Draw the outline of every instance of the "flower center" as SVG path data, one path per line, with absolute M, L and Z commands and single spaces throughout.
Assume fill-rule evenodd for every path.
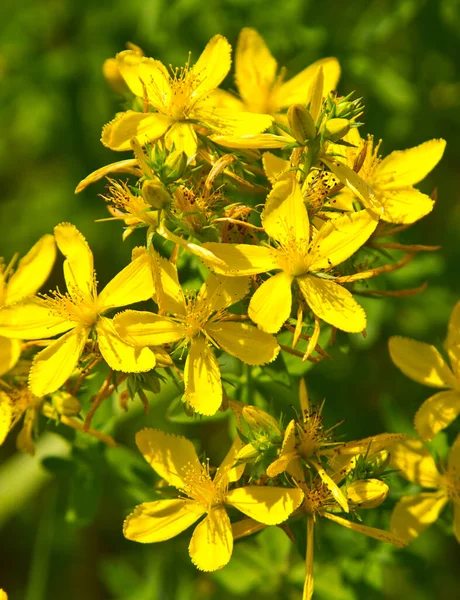
M 58 291 L 54 292 L 52 297 L 46 296 L 43 299 L 50 310 L 51 314 L 59 316 L 67 320 L 75 322 L 87 328 L 92 326 L 96 322 L 98 315 L 97 305 L 94 299 L 82 295 L 78 290 L 74 290 L 72 297 L 69 293 L 63 294 Z
M 308 240 L 297 240 L 291 239 L 288 244 L 284 244 L 279 248 L 277 257 L 278 263 L 281 269 L 292 276 L 300 276 L 305 274 L 308 272 L 311 260 L 308 251 Z

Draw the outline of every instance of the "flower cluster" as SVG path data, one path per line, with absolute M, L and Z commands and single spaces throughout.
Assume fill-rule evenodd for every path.
M 288 423 L 235 395 L 221 371 L 220 357 L 227 355 L 259 370 L 283 353 L 314 363 L 330 358 L 324 345 L 334 343 L 336 331 L 366 334 L 367 317 L 355 296 L 405 296 L 422 291 L 426 284 L 412 290 L 370 290 L 368 280 L 404 267 L 420 252 L 431 252 L 438 247 L 400 244 L 391 237 L 431 212 L 435 200 L 414 188 L 436 165 L 444 152 L 444 140 L 432 140 L 405 151 L 397 151 L 382 159 L 372 136 L 361 137 L 359 119 L 365 109 L 361 99 L 337 94 L 340 66 L 335 58 L 319 60 L 288 81 L 257 31 L 244 28 L 239 37 L 235 59 L 236 94 L 218 88 L 231 68 L 231 46 L 223 36 L 214 35 L 196 62 L 170 69 L 132 45 L 104 64 L 104 74 L 130 107 L 102 128 L 102 144 L 115 151 L 129 151 L 132 156 L 102 167 L 79 183 L 76 192 L 105 177 L 108 219 L 123 222 L 122 240 L 144 228 L 145 244 L 132 249 L 132 261 L 99 291 L 91 249 L 82 234 L 70 223 L 57 224 L 52 235 L 45 235 L 13 269 L 16 257 L 0 272 L 0 443 L 24 414 L 24 423 L 17 442 L 19 448 L 33 454 L 39 414 L 114 445 L 114 439 L 90 427 L 95 410 L 109 397 L 139 396 L 148 409 L 148 395 L 168 376 L 181 388 L 183 412 L 191 417 L 227 411 L 239 430 L 222 464 L 215 470 L 200 461 L 191 441 L 154 429 L 142 429 L 135 438 L 141 454 L 169 487 L 161 487 L 164 498 L 139 505 L 123 524 L 126 538 L 146 544 L 171 539 L 199 520 L 188 547 L 193 563 L 204 572 L 219 569 L 230 561 L 234 540 L 278 524 L 293 538 L 300 521 L 307 530 L 305 599 L 313 595 L 313 541 L 315 524 L 323 518 L 400 548 L 434 520 L 449 498 L 455 505 L 454 531 L 460 537 L 460 443 L 454 443 L 446 470 L 438 470 L 421 441 L 391 432 L 343 444 L 334 438 L 335 429 L 323 426 L 323 406 L 311 406 L 304 381 L 300 381 L 299 406 Z M 434 347 L 401 338 L 390 339 L 390 352 L 396 364 L 410 377 L 434 387 L 448 388 L 426 401 L 415 418 L 421 440 L 429 440 L 460 412 L 460 310 L 457 304 L 450 325 L 446 347 L 453 366 L 452 373 Z M 358 511 L 377 507 L 388 497 L 387 466 L 399 469 L 406 478 L 437 491 L 404 498 L 395 506 L 390 532 L 363 525 Z M 55 262 L 57 247 L 62 254 L 66 290 L 39 294 Z M 109 373 L 88 407 L 82 403 L 80 392 L 95 371 Z

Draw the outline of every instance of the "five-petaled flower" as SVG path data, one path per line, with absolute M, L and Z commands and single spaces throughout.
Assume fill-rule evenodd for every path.
M 202 571 L 214 571 L 226 565 L 231 557 L 233 546 L 232 526 L 225 505 L 233 507 L 252 519 L 247 522 L 250 528 L 253 520 L 266 525 L 275 525 L 284 522 L 302 502 L 303 492 L 298 488 L 286 488 L 250 485 L 229 490 L 229 483 L 239 480 L 245 467 L 233 467 L 236 454 L 241 444 L 237 438 L 212 480 L 207 468 L 200 463 L 193 444 L 184 437 L 172 435 L 153 429 L 144 429 L 137 433 L 136 440 L 138 448 L 155 471 L 165 480 L 180 491 L 182 497 L 144 503 L 136 507 L 133 513 L 124 522 L 124 534 L 128 539 L 145 543 L 157 542 L 171 539 L 192 525 L 202 516 L 207 515 L 195 528 L 188 548 L 193 563 Z
M 434 491 L 405 496 L 396 504 L 390 522 L 390 529 L 394 534 L 408 542 L 419 535 L 435 522 L 443 509 L 450 500 L 453 504 L 453 531 L 460 544 L 460 435 L 458 435 L 452 446 L 448 457 L 447 469 L 440 471 L 437 467 L 429 451 L 420 440 L 411 439 L 395 444 L 391 449 L 391 464 L 394 468 L 399 470 L 400 474 L 408 480 L 419 485 L 424 488 L 432 488 Z
M 54 233 L 57 245 L 66 258 L 64 262 L 64 274 L 68 291 L 65 295 L 55 291 L 52 296 L 37 297 L 0 309 L 0 334 L 10 338 L 19 338 L 31 340 L 46 339 L 58 334 L 66 333 L 35 356 L 29 376 L 29 386 L 34 395 L 40 397 L 55 391 L 70 377 L 76 366 L 92 331 L 96 331 L 98 348 L 104 359 L 112 369 L 128 372 L 148 371 L 156 365 L 155 353 L 148 348 L 139 348 L 121 339 L 109 318 L 102 316 L 105 311 L 148 299 L 152 296 L 154 290 L 148 254 L 142 253 L 110 281 L 98 296 L 93 265 L 93 255 L 84 237 L 72 224 L 63 223 L 55 227 Z
M 278 343 L 274 337 L 246 323 L 232 321 L 232 315 L 225 310 L 244 298 L 248 293 L 249 277 L 231 278 L 210 274 L 196 296 L 185 297 L 174 265 L 151 250 L 152 261 L 155 273 L 155 297 L 162 315 L 141 311 L 127 310 L 115 316 L 114 323 L 119 334 L 128 342 L 141 346 L 152 346 L 182 341 L 190 346 L 184 369 L 185 395 L 191 406 L 200 414 L 211 415 L 218 410 L 222 402 L 222 386 L 219 366 L 212 347 L 219 347 L 247 364 L 258 365 L 269 363 L 275 359 L 279 351 Z
M 131 110 L 121 113 L 102 130 L 102 142 L 111 149 L 121 151 L 130 149 L 130 141 L 134 136 L 142 144 L 154 141 L 164 136 L 167 147 L 183 151 L 191 158 L 196 154 L 198 143 L 196 129 L 203 126 L 207 129 L 236 136 L 259 133 L 271 125 L 273 119 L 268 115 L 241 112 L 217 106 L 211 95 L 227 75 L 231 65 L 231 47 L 227 40 L 220 35 L 216 35 L 209 42 L 194 66 L 187 65 L 170 73 L 160 61 L 144 57 L 131 50 L 126 50 L 118 54 L 116 58 L 119 71 L 132 92 L 155 112 L 136 112 Z
M 366 326 L 365 312 L 354 299 L 350 292 L 327 275 L 322 276 L 324 272 L 341 263 L 357 251 L 367 240 L 378 224 L 371 213 L 365 210 L 333 219 L 327 223 L 312 237 L 310 221 L 299 184 L 293 177 L 277 181 L 268 197 L 262 215 L 262 223 L 267 234 L 277 242 L 276 247 L 208 242 L 202 245 L 224 264 L 224 267 L 207 260 L 209 265 L 215 272 L 233 276 L 252 275 L 277 270 L 282 271 L 263 282 L 251 298 L 249 306 L 249 316 L 262 330 L 272 333 L 276 333 L 290 316 L 292 304 L 292 284 L 295 280 L 306 302 L 317 317 L 338 328 L 348 332 L 362 332 Z
M 437 393 L 426 400 L 416 413 L 414 421 L 416 430 L 422 439 L 427 441 L 432 439 L 437 433 L 448 426 L 460 413 L 460 301 L 454 308 L 449 323 L 445 345 L 452 367 L 452 371 L 439 352 L 434 346 L 407 338 L 396 336 L 389 339 L 389 348 L 391 357 L 396 366 L 406 375 L 416 381 L 431 387 L 449 389 Z

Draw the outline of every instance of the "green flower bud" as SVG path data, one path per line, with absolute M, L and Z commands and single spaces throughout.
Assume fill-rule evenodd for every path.
M 147 180 L 143 182 L 142 190 L 142 194 L 145 201 L 149 203 L 153 208 L 158 209 L 164 208 L 166 206 L 170 203 L 170 196 L 165 186 L 158 180 Z
M 165 161 L 164 165 L 166 169 L 166 175 L 169 181 L 176 181 L 182 177 L 185 172 L 187 165 L 187 155 L 182 151 L 172 151 L 168 156 Z
M 332 142 L 337 142 L 347 134 L 350 129 L 350 123 L 347 119 L 339 118 L 329 119 L 326 124 L 324 130 L 325 138 Z
M 291 133 L 296 140 L 303 145 L 306 141 L 316 137 L 316 128 L 312 117 L 309 111 L 302 105 L 296 104 L 290 106 L 287 115 Z
M 237 454 L 235 458 L 237 462 L 248 462 L 253 461 L 258 458 L 259 454 L 259 450 L 250 443 L 242 447 Z

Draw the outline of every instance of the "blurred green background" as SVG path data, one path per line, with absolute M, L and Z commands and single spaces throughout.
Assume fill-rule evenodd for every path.
M 428 194 L 438 187 L 438 201 L 433 213 L 399 238 L 406 243 L 442 244 L 442 251 L 418 256 L 411 266 L 376 285 L 390 289 L 415 287 L 427 279 L 431 283 L 423 294 L 403 299 L 361 299 L 369 320 L 368 337 L 341 337 L 332 358 L 309 370 L 307 381 L 313 400 L 326 399 L 326 423 L 347 419 L 342 428 L 349 440 L 387 430 L 411 432 L 413 414 L 430 391 L 404 377 L 390 362 L 386 346 L 390 334 L 406 335 L 441 345 L 453 305 L 460 297 L 460 147 L 460 2 L 456 0 L 356 0 L 352 2 L 300 0 L 271 1 L 253 0 L 98 0 L 42 0 L 21 2 L 3 0 L 0 6 L 0 257 L 24 251 L 60 221 L 72 221 L 86 236 L 95 254 L 99 282 L 104 283 L 129 260 L 132 241 L 121 243 L 119 223 L 93 223 L 107 213 L 99 197 L 104 184 L 94 185 L 77 197 L 72 193 L 79 180 L 96 168 L 119 158 L 99 143 L 101 129 L 119 107 L 119 100 L 102 77 L 101 64 L 131 41 L 166 63 L 183 64 L 190 49 L 196 58 L 212 34 L 221 33 L 234 45 L 243 26 L 257 27 L 279 62 L 292 75 L 320 57 L 335 55 L 343 65 L 339 93 L 356 90 L 366 104 L 364 132 L 383 139 L 382 153 L 413 146 L 436 136 L 447 139 L 447 151 L 441 164 L 419 187 Z M 195 572 L 187 556 L 187 535 L 158 546 L 139 546 L 122 538 L 121 521 L 133 505 L 148 498 L 152 475 L 137 455 L 121 448 L 107 452 L 77 436 L 71 476 L 66 456 L 69 448 L 51 433 L 43 442 L 38 458 L 15 457 L 12 439 L 2 450 L 0 469 L 0 586 L 9 591 L 11 600 L 192 600 L 196 598 L 300 598 L 303 573 L 302 560 L 280 529 L 273 528 L 237 547 L 230 565 L 212 577 Z M 402 553 L 328 523 L 322 526 L 316 552 L 316 598 L 326 600 L 344 600 L 412 597 L 417 600 L 458 598 L 459 550 L 445 518 Z M 146 423 L 137 404 L 113 421 L 110 408 L 99 413 L 95 424 L 106 425 L 112 419 L 116 437 L 133 449 L 133 433 Z M 203 441 L 215 463 L 221 456 L 219 440 L 226 421 L 212 424 L 164 424 Z M 148 425 L 163 426 L 165 410 L 175 392 L 166 386 L 147 417 Z M 287 412 L 294 396 L 274 382 L 266 393 L 267 400 Z M 458 424 L 436 439 L 435 447 L 442 457 L 459 428 Z M 390 505 L 367 523 L 386 526 Z M 265 389 L 276 372 L 267 370 Z M 44 455 L 47 472 L 39 465 Z M 225 86 L 234 86 L 230 76 Z

